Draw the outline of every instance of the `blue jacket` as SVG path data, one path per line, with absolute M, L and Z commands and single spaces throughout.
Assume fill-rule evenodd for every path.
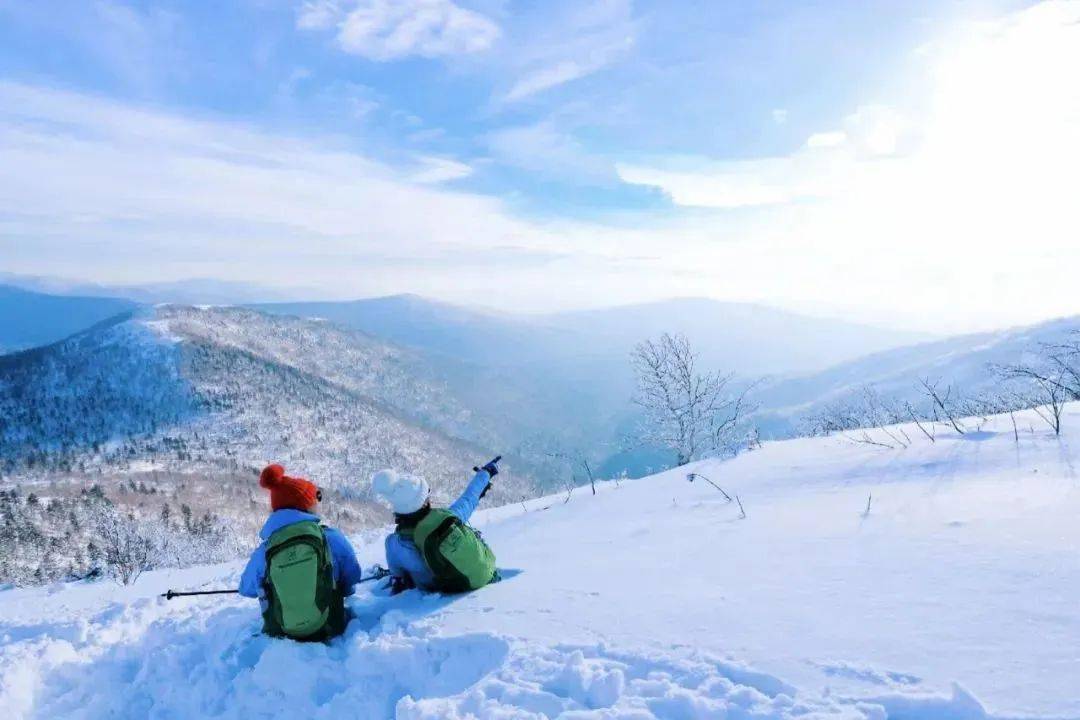
M 385 546 L 388 568 L 392 576 L 402 579 L 411 579 L 414 584 L 422 589 L 430 589 L 434 587 L 435 579 L 412 540 L 403 537 L 396 532 L 386 537 Z M 460 497 L 447 509 L 467 524 L 478 504 L 482 493 L 490 481 L 490 476 L 485 470 L 479 470 Z
M 271 513 L 259 534 L 263 541 L 251 556 L 241 577 L 239 593 L 244 596 L 263 599 L 263 583 L 266 571 L 266 541 L 275 531 L 292 524 L 304 521 L 319 521 L 319 516 L 294 509 L 281 509 Z M 337 529 L 326 527 L 324 533 L 330 551 L 336 585 L 346 596 L 354 594 L 354 585 L 361 580 L 361 570 L 352 546 L 343 534 Z

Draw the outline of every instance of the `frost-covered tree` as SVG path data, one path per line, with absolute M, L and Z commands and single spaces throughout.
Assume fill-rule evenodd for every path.
M 145 527 L 131 515 L 125 515 L 110 507 L 97 514 L 95 526 L 96 533 L 101 543 L 105 565 L 114 578 L 125 585 L 132 584 L 145 570 L 152 568 L 155 548 L 152 537 Z
M 1065 403 L 1080 398 L 1080 386 L 1075 384 L 1080 376 L 1080 346 L 1074 350 L 1065 345 L 1051 344 L 1041 344 L 1037 353 L 1031 358 L 1022 362 L 997 368 L 999 375 L 1005 380 L 1023 383 L 1028 387 L 1026 391 L 1019 391 L 1028 399 L 1028 403 L 1059 436 L 1061 432 Z
M 637 437 L 642 443 L 668 448 L 676 454 L 678 465 L 683 465 L 706 454 L 732 451 L 737 427 L 747 408 L 745 391 L 735 394 L 731 392 L 733 375 L 698 370 L 698 357 L 685 336 L 665 333 L 656 340 L 646 340 L 635 347 L 631 355 L 631 363 L 637 377 L 637 390 L 633 399 L 645 414 Z

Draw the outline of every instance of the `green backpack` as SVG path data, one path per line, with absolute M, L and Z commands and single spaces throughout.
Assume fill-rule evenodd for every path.
M 344 603 L 342 595 L 336 591 L 329 547 L 320 524 L 315 521 L 303 521 L 280 528 L 268 538 L 266 546 L 266 569 L 264 588 L 268 602 L 264 617 L 264 630 L 267 634 L 301 640 L 325 640 L 344 631 Z
M 434 508 L 412 529 L 401 529 L 401 533 L 407 537 L 411 536 L 426 564 L 436 578 L 436 590 L 448 593 L 466 592 L 485 586 L 493 580 L 496 573 L 496 563 L 494 554 L 476 530 L 463 523 L 455 514 L 446 509 Z

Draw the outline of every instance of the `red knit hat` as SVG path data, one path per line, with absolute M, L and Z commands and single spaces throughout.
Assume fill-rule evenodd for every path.
M 313 507 L 320 498 L 320 493 L 316 485 L 305 479 L 289 477 L 284 474 L 284 468 L 278 464 L 273 464 L 266 467 L 260 474 L 260 486 L 269 490 L 272 510 L 289 508 L 306 511 Z

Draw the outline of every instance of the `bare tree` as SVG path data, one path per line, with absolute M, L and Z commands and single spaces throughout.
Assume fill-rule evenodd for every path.
M 1067 339 L 1059 342 L 1040 344 L 1040 354 L 1045 364 L 1051 368 L 1057 370 L 1060 381 L 1065 387 L 1073 399 L 1080 399 L 1080 331 L 1072 331 Z
M 924 393 L 931 403 L 932 411 L 932 419 L 936 422 L 943 421 L 942 418 L 949 423 L 958 434 L 965 435 L 965 429 L 959 419 L 961 415 L 954 397 L 954 388 L 950 383 L 943 390 L 939 389 L 940 382 L 931 382 L 929 378 L 921 378 L 920 385 Z
M 1026 382 L 1031 391 L 1026 396 L 1032 409 L 1053 429 L 1056 435 L 1060 435 L 1065 404 L 1078 396 L 1070 384 L 1070 367 L 1063 362 L 1063 358 L 1055 352 L 1051 346 L 1043 345 L 1042 350 L 1037 359 L 1031 362 L 1023 362 L 1013 365 L 999 367 L 998 372 L 1005 379 Z
M 637 345 L 631 354 L 631 362 L 638 381 L 634 402 L 645 411 L 645 419 L 638 438 L 643 442 L 668 448 L 676 453 L 678 465 L 683 465 L 709 452 L 728 452 L 732 450 L 736 429 L 747 411 L 746 390 L 734 396 L 729 391 L 734 376 L 711 372 L 700 372 L 697 367 L 697 356 L 684 336 L 664 333 L 657 341 L 647 340 Z
M 1032 398 L 1031 390 L 1025 381 L 1021 381 L 999 368 L 991 365 L 990 370 L 998 375 L 999 381 L 994 388 L 983 392 L 967 401 L 967 414 L 980 416 L 985 420 L 994 415 L 1008 415 L 1014 432 L 1014 441 L 1019 444 L 1019 430 L 1016 413 L 1021 410 L 1032 408 L 1038 401 Z
M 911 402 L 904 401 L 904 411 L 910 419 L 914 422 L 916 426 L 932 443 L 936 443 L 936 424 L 932 422 L 926 422 L 924 425 L 924 420 L 915 409 Z
M 577 448 L 567 450 L 562 448 L 546 452 L 547 456 L 564 463 L 569 466 L 572 478 L 576 481 L 577 475 L 575 468 L 581 468 L 584 472 L 589 482 L 593 495 L 596 495 L 596 480 L 590 464 L 583 451 Z

